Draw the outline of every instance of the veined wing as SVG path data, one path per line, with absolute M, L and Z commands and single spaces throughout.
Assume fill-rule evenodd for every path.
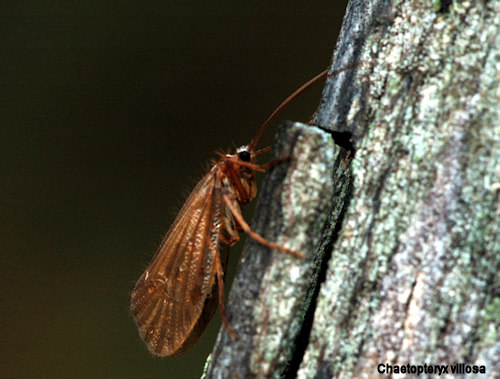
M 145 342 L 152 353 L 160 356 L 175 355 L 183 351 L 196 342 L 197 338 L 190 336 L 195 328 L 200 329 L 199 319 L 212 316 L 217 303 L 216 296 L 211 297 L 216 288 L 214 284 L 215 270 L 214 259 L 219 250 L 219 241 L 223 204 L 218 166 L 215 166 L 196 186 L 182 208 L 152 261 L 136 285 L 132 294 L 131 309 L 141 337 Z

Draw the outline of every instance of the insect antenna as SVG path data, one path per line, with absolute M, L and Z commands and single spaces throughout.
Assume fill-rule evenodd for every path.
M 293 100 L 301 94 L 308 89 L 313 87 L 326 79 L 328 73 L 328 69 L 322 72 L 315 77 L 310 80 L 295 91 L 278 106 L 266 120 L 261 126 L 258 132 L 254 138 L 249 145 L 249 150 L 255 149 L 256 144 L 271 121 L 275 119 L 278 114 Z
M 307 90 L 326 80 L 327 77 L 335 76 L 342 72 L 359 66 L 365 62 L 359 62 L 354 64 L 346 66 L 329 74 L 328 73 L 329 69 L 327 69 L 322 72 L 304 84 L 295 91 L 280 104 L 271 114 L 260 127 L 259 130 L 254 138 L 248 146 L 249 150 L 255 149 L 256 144 L 271 121 L 275 119 L 279 113 L 281 113 L 288 104 Z

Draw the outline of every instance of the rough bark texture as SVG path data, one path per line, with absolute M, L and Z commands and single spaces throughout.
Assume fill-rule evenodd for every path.
M 354 153 L 332 147 L 324 131 L 292 125 L 279 130 L 275 155 L 293 154 L 297 160 L 273 169 L 264 185 L 253 227 L 267 238 L 308 253 L 303 261 L 250 242 L 230 295 L 227 314 L 239 337 L 235 342 L 222 329 L 207 371 L 207 377 L 378 377 L 378 364 L 451 365 L 458 363 L 485 367 L 487 378 L 500 373 L 500 249 L 499 237 L 500 143 L 500 0 L 475 2 L 435 1 L 350 1 L 331 71 L 361 61 L 364 65 L 328 79 L 314 124 L 331 131 L 336 141 L 349 148 L 345 135 L 350 132 Z M 326 279 L 321 272 L 322 260 L 326 260 Z M 319 295 L 314 291 L 319 282 Z
M 500 87 L 500 1 L 440 3 L 421 1 L 375 2 L 351 2 L 345 22 L 344 33 L 352 33 L 353 43 L 340 42 L 335 63 L 340 66 L 351 60 L 370 62 L 356 72 L 360 79 L 347 84 L 342 76 L 329 80 L 315 124 L 335 130 L 352 132 L 356 153 L 352 162 L 353 194 L 329 263 L 327 278 L 321 288 L 310 341 L 297 377 L 374 377 L 379 363 L 400 364 L 449 364 L 460 363 L 484 365 L 489 375 L 500 374 L 500 341 L 497 334 L 500 329 L 500 249 L 497 235 L 499 223 Z M 357 10 L 366 13 L 361 19 L 356 16 Z

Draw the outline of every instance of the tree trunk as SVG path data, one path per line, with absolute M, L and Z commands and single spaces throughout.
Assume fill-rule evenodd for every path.
M 465 377 L 468 369 L 486 370 L 485 378 L 500 374 L 500 283 L 499 204 L 500 182 L 500 0 L 475 2 L 429 1 L 350 1 L 331 71 L 360 62 L 360 66 L 329 78 L 313 123 L 322 129 L 291 124 L 280 129 L 275 144 L 275 156 L 293 154 L 292 160 L 271 170 L 264 184 L 252 227 L 268 239 L 307 254 L 303 260 L 249 241 L 229 297 L 226 314 L 238 337 L 235 341 L 222 328 L 206 371 L 206 377 L 367 377 L 392 374 L 390 369 L 418 370 L 418 365 L 429 374 L 429 365 L 438 365 L 452 376 L 454 369 L 465 370 L 452 377 Z

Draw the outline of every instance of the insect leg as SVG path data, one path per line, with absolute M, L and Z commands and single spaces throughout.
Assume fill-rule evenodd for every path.
M 288 156 L 284 156 L 273 160 L 266 164 L 258 166 L 263 169 L 265 171 L 281 163 L 292 160 L 293 158 L 293 156 L 289 155 Z
M 279 164 L 293 159 L 293 156 L 289 155 L 290 156 L 286 156 L 275 159 L 265 164 L 261 165 L 256 164 L 248 162 L 241 161 L 235 162 L 233 164 L 250 168 L 250 169 L 261 172 L 264 172 L 269 169 Z
M 232 338 L 237 339 L 237 335 L 231 327 L 225 316 L 224 297 L 224 274 L 220 258 L 219 252 L 215 251 L 215 261 L 216 273 L 218 282 L 219 300 L 219 304 L 222 320 L 224 325 L 228 331 Z
M 273 148 L 270 146 L 266 146 L 268 147 L 265 147 L 256 151 L 255 150 L 255 155 L 258 155 L 269 151 Z
M 236 220 L 242 228 L 250 237 L 254 239 L 258 242 L 263 245 L 271 248 L 280 250 L 298 257 L 300 258 L 304 258 L 304 254 L 276 244 L 267 240 L 252 230 L 248 224 L 245 221 L 242 216 L 235 208 L 232 204 L 230 199 L 227 194 L 223 194 L 223 198 L 226 205 Z

